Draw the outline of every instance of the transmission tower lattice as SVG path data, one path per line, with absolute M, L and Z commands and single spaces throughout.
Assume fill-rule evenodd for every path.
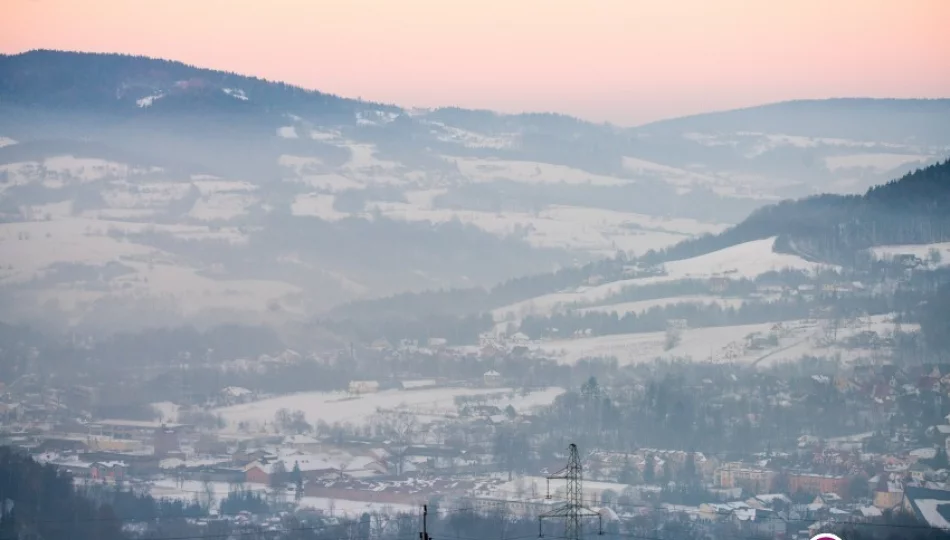
M 550 499 L 550 480 L 566 480 L 566 503 L 552 510 L 539 515 L 539 537 L 543 537 L 542 523 L 544 519 L 565 519 L 565 533 L 563 538 L 567 540 L 581 540 L 582 534 L 581 519 L 598 517 L 598 534 L 603 535 L 602 518 L 600 513 L 588 507 L 583 504 L 582 477 L 582 467 L 577 446 L 572 443 L 569 447 L 569 455 L 568 464 L 562 469 L 552 475 L 547 476 L 547 498 Z

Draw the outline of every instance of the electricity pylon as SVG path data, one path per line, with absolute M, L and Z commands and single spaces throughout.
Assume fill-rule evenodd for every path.
M 569 457 L 568 464 L 561 470 L 547 477 L 547 498 L 550 499 L 550 480 L 566 479 L 566 503 L 552 510 L 539 515 L 539 537 L 543 537 L 542 523 L 545 518 L 565 519 L 565 529 L 564 540 L 582 540 L 581 518 L 598 517 L 598 534 L 603 534 L 602 515 L 583 504 L 582 477 L 582 468 L 576 443 L 569 446 Z

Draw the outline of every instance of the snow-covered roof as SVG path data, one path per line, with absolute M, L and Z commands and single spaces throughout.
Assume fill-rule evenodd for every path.
M 919 459 L 932 459 L 936 456 L 937 450 L 931 447 L 929 448 L 921 448 L 910 451 L 909 454 L 912 457 Z
M 283 439 L 283 443 L 289 445 L 312 444 L 317 444 L 320 442 L 318 440 L 310 436 L 301 434 L 294 435 L 288 436 Z
M 121 467 L 127 467 L 126 463 L 119 461 L 98 461 L 93 464 L 96 465 L 108 468 Z
M 782 501 L 786 503 L 791 503 L 789 497 L 784 494 L 780 493 L 773 494 L 762 494 L 755 496 L 757 500 L 770 504 L 778 500 Z

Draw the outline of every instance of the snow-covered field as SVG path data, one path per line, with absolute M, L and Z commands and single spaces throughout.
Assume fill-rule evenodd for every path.
M 189 480 L 179 483 L 176 479 L 171 478 L 152 482 L 149 494 L 158 499 L 180 500 L 189 503 L 196 500 L 203 504 L 210 504 L 211 509 L 218 509 L 234 487 L 225 482 L 211 482 L 206 485 L 199 481 Z M 417 511 L 419 507 L 401 504 L 374 503 L 336 498 L 302 497 L 297 504 L 297 508 L 323 511 L 328 516 L 356 518 L 365 513 L 387 515 L 394 515 L 398 513 L 409 513 Z M 270 488 L 259 485 L 244 485 L 242 489 L 266 496 Z M 294 493 L 289 491 L 284 494 L 284 501 L 294 502 Z
M 610 335 L 575 339 L 550 340 L 534 343 L 531 347 L 557 358 L 561 363 L 572 364 L 583 358 L 598 357 L 614 357 L 622 365 L 650 362 L 657 359 L 689 358 L 696 362 L 735 363 L 761 365 L 798 360 L 804 355 L 834 357 L 839 357 L 844 361 L 883 354 L 888 352 L 863 349 L 847 349 L 841 346 L 843 341 L 862 332 L 869 331 L 883 338 L 892 335 L 896 328 L 892 316 L 882 315 L 850 321 L 841 321 L 835 330 L 831 322 L 822 320 L 804 320 L 731 326 L 688 329 L 682 332 L 680 344 L 669 350 L 665 350 L 666 332 L 660 332 Z M 776 335 L 779 344 L 772 346 L 751 346 L 748 337 Z M 913 332 L 919 329 L 918 325 L 904 324 L 900 329 L 905 332 Z
M 537 162 L 467 158 L 449 158 L 457 165 L 460 172 L 471 182 L 492 182 L 502 180 L 532 184 L 566 184 L 604 186 L 612 186 L 630 184 L 633 180 L 601 175 L 565 166 Z
M 452 414 L 456 411 L 455 398 L 459 396 L 480 396 L 516 392 L 511 389 L 497 388 L 424 388 L 404 390 L 390 390 L 359 395 L 353 395 L 346 392 L 312 392 L 293 394 L 217 409 L 215 413 L 220 414 L 228 424 L 228 429 L 234 431 L 240 422 L 247 422 L 252 429 L 261 427 L 266 423 L 272 423 L 278 410 L 282 409 L 303 411 L 308 422 L 345 423 L 359 425 L 381 410 L 402 411 L 421 416 Z M 529 393 L 525 396 L 515 393 L 514 397 L 491 400 L 497 406 L 506 407 L 509 403 L 517 410 L 524 410 L 551 403 L 563 390 L 558 387 Z
M 345 218 L 349 215 L 338 211 L 334 208 L 335 195 L 325 194 L 309 193 L 311 194 L 301 194 L 296 196 L 291 206 L 291 214 L 298 216 L 314 216 L 329 221 L 333 221 Z
M 869 153 L 867 154 L 856 154 L 832 156 L 825 158 L 826 167 L 832 171 L 851 168 L 871 168 L 880 172 L 885 172 L 907 164 L 917 163 L 922 164 L 932 157 L 925 155 L 893 153 Z
M 516 320 L 529 315 L 548 315 L 568 307 L 581 307 L 608 302 L 610 296 L 617 294 L 627 287 L 688 279 L 707 279 L 717 277 L 732 279 L 753 278 L 772 270 L 792 269 L 813 271 L 825 265 L 810 262 L 798 256 L 773 252 L 775 237 L 740 244 L 693 258 L 669 262 L 664 265 L 666 275 L 622 280 L 594 286 L 582 286 L 569 291 L 547 294 L 492 310 L 493 318 L 497 321 Z
M 250 207 L 258 201 L 257 197 L 240 193 L 212 193 L 197 200 L 188 215 L 200 221 L 227 221 L 245 215 Z
M 720 232 L 726 225 L 705 223 L 687 219 L 663 219 L 646 215 L 591 208 L 566 206 L 553 206 L 535 213 L 519 212 L 492 212 L 450 209 L 432 209 L 432 200 L 441 190 L 411 191 L 407 203 L 373 202 L 368 205 L 368 210 L 378 210 L 388 218 L 409 221 L 424 221 L 432 223 L 444 223 L 454 220 L 473 225 L 496 236 L 519 236 L 533 246 L 545 248 L 567 248 L 588 252 L 597 256 L 611 256 L 619 250 L 638 253 L 664 248 L 697 234 Z

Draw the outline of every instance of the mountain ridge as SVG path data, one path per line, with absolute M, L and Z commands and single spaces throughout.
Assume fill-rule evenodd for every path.
M 946 146 L 882 141 L 903 139 L 899 129 L 870 141 L 793 137 L 777 132 L 751 134 L 715 129 L 700 136 L 678 128 L 651 133 L 550 113 L 505 114 L 454 107 L 413 111 L 171 61 L 126 55 L 44 51 L 0 57 L 0 219 L 0 317 L 116 328 L 182 319 L 204 323 L 310 321 L 349 301 L 424 290 L 500 286 L 487 297 L 476 291 L 453 297 L 478 308 L 568 286 L 592 272 L 610 276 L 626 257 L 662 249 L 707 232 L 717 233 L 773 201 L 821 192 L 858 193 L 946 155 Z M 534 284 L 516 279 L 558 269 L 564 271 Z M 910 114 L 905 123 L 927 129 L 931 121 Z

